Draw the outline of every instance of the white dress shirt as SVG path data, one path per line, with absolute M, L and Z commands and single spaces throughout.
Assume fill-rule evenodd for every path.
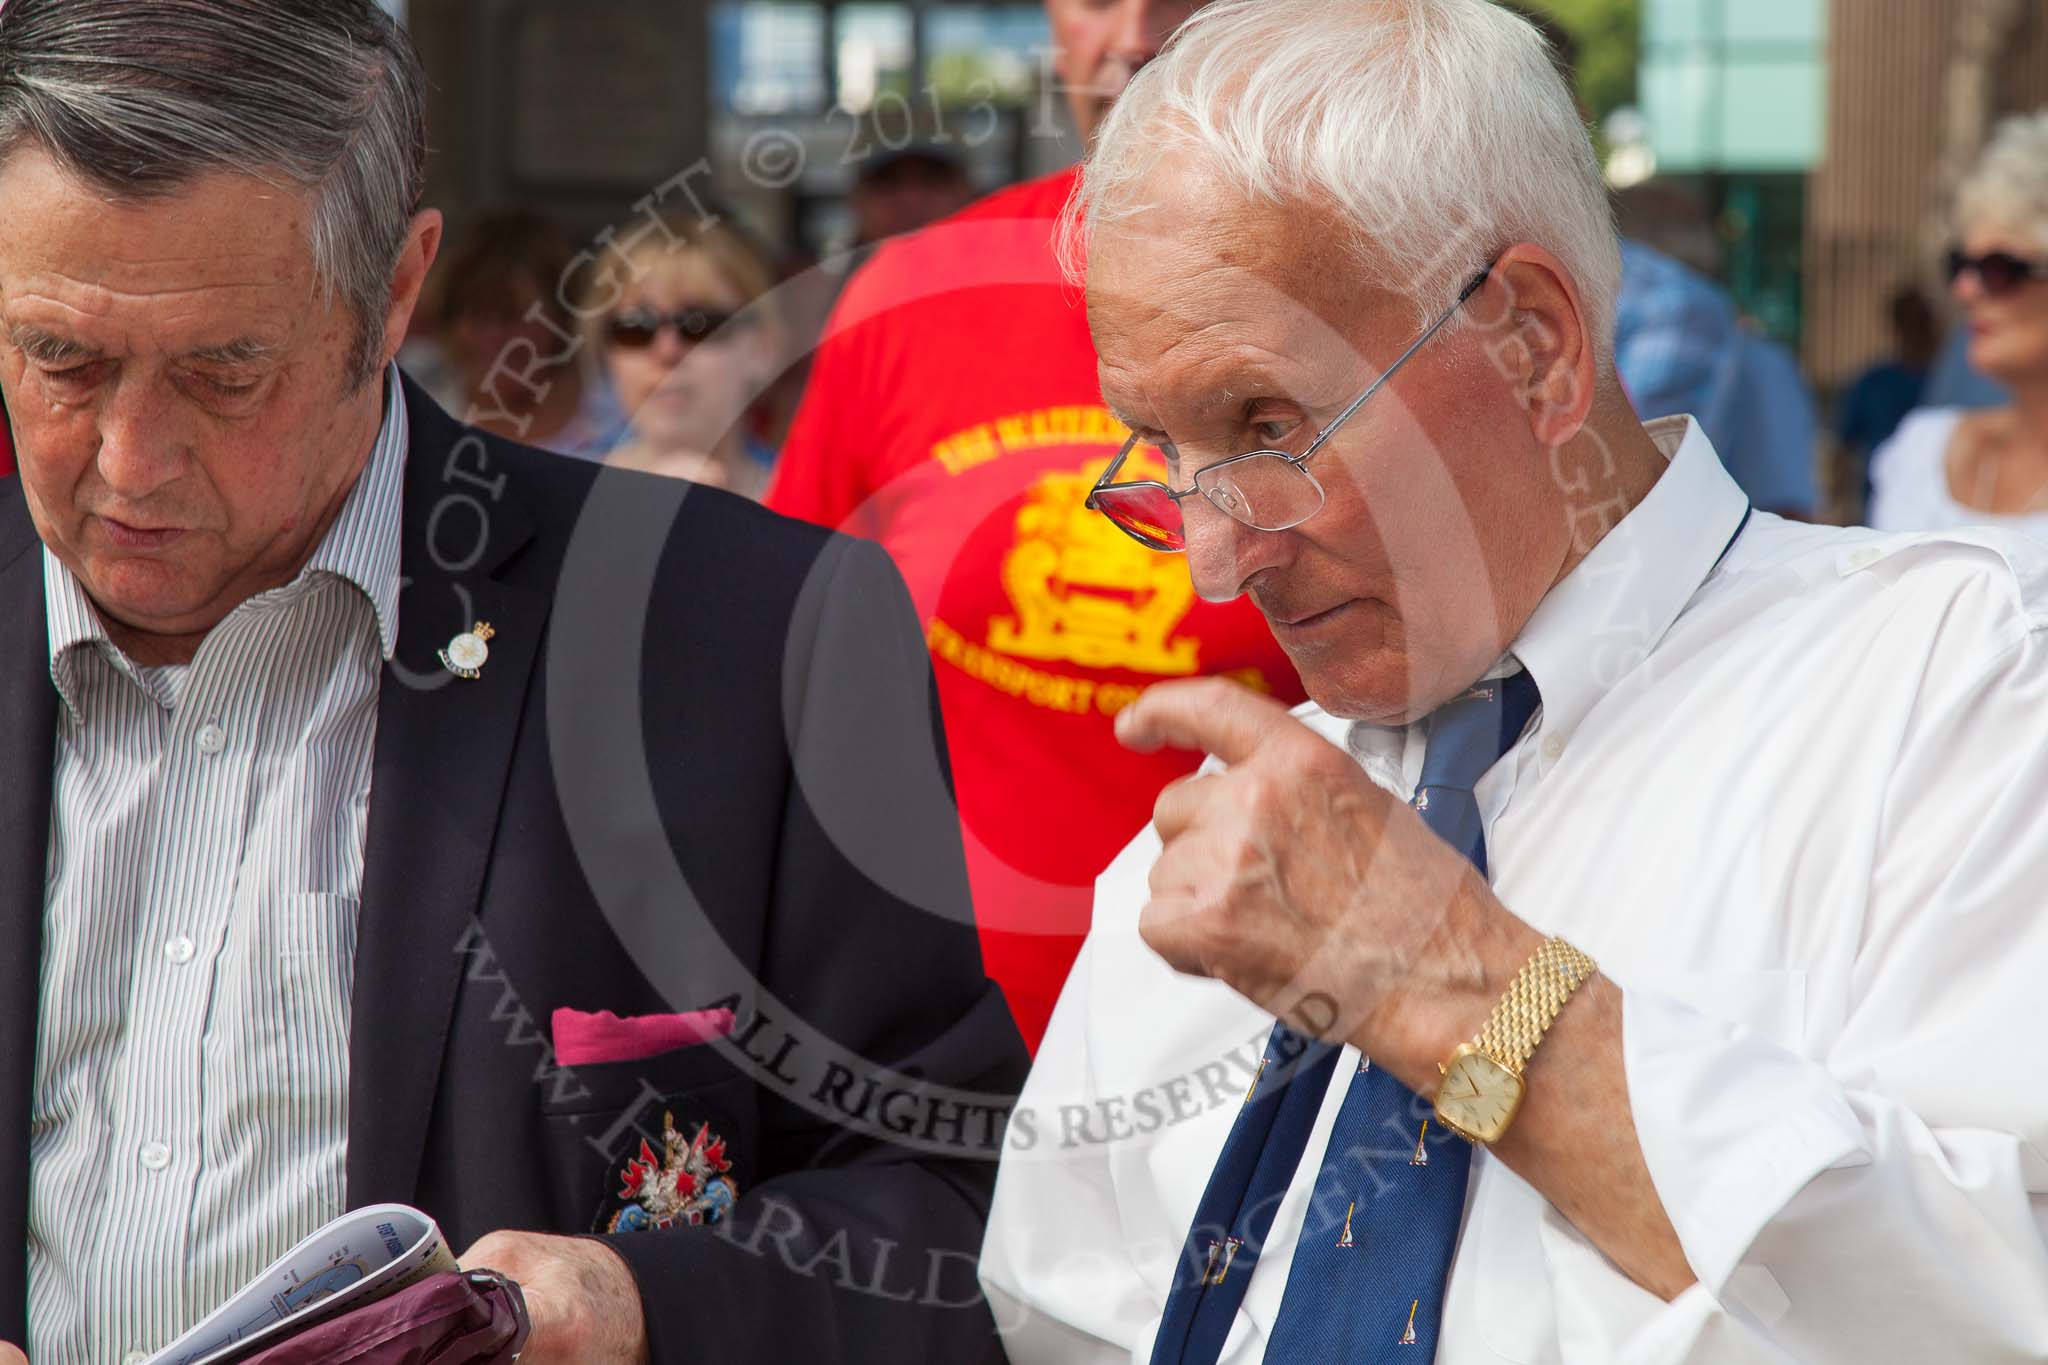
M 1797 525 L 1758 512 L 1716 569 L 1746 505 L 1704 437 L 1682 417 L 1649 427 L 1671 463 L 1645 500 L 1544 600 L 1512 647 L 1543 693 L 1539 718 L 1478 787 L 1496 894 L 1522 920 L 1585 948 L 1623 991 L 1625 1070 L 1634 1122 L 1651 1177 L 1699 1282 L 1668 1303 L 1636 1286 L 1510 1168 L 1476 1151 L 1437 1355 L 1441 1362 L 2041 1360 L 2048 1357 L 2048 1044 L 2048 555 L 1999 531 L 1890 536 Z M 1148 829 L 1100 878 L 1094 929 L 1070 978 L 1011 1127 L 981 1275 L 1016 1365 L 1148 1360 L 1185 1233 L 1249 1082 L 1272 1018 L 1220 983 L 1174 974 L 1135 931 L 1158 841 Z M 1222 1356 L 1258 1362 L 1278 1310 L 1309 1193 L 1356 1054 L 1346 1050 Z M 1297 713 L 1405 798 L 1421 766 L 1421 733 L 1345 724 L 1307 706 Z M 1546 1084 L 1539 1049 L 1528 1083 Z
M 209 632 L 189 666 L 139 668 L 111 640 L 74 575 L 46 549 L 44 567 L 52 677 L 60 693 L 30 1143 L 28 1354 L 38 1365 L 139 1360 L 183 1331 L 292 1245 L 343 1209 L 350 1003 L 380 672 L 396 638 L 406 417 L 396 369 L 388 373 L 384 421 L 366 469 L 305 569 L 289 584 L 246 601 Z

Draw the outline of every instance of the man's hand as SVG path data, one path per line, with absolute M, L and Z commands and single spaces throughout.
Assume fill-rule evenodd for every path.
M 21 1350 L 8 1343 L 0 1342 L 0 1365 L 27 1365 L 27 1358 Z
M 1435 1061 L 1478 1026 L 1502 984 L 1488 962 L 1526 959 L 1536 936 L 1502 908 L 1467 860 L 1436 837 L 1406 805 L 1371 782 L 1353 759 L 1293 718 L 1277 703 L 1219 679 L 1156 684 L 1117 717 L 1118 738 L 1141 752 L 1165 746 L 1207 750 L 1230 765 L 1228 772 L 1183 778 L 1161 793 L 1153 818 L 1164 848 L 1150 875 L 1151 898 L 1141 917 L 1141 934 L 1176 969 L 1219 979 L 1303 1031 L 1381 1051 L 1406 1041 L 1411 1072 L 1426 1067 L 1433 1090 Z
M 645 1365 L 649 1358 L 644 1319 L 637 1283 L 622 1259 L 603 1243 L 594 1240 L 503 1230 L 483 1237 L 458 1259 L 464 1270 L 493 1269 L 520 1284 L 534 1330 L 521 1356 L 522 1365 Z M 0 1365 L 10 1365 L 1 1354 Z
M 1129 748 L 1202 748 L 1231 764 L 1229 772 L 1185 779 L 1162 792 L 1154 816 L 1164 849 L 1153 870 L 1140 933 L 1172 966 L 1222 980 L 1300 1030 L 1357 1044 L 1419 1096 L 1436 1092 L 1439 1060 L 1476 1032 L 1511 977 L 1539 946 L 1542 937 L 1498 903 L 1484 879 L 1401 802 L 1373 784 L 1353 760 L 1268 700 L 1218 679 L 1156 684 L 1118 716 L 1117 735 Z M 1596 975 L 1558 1018 L 1538 1056 L 1539 1075 L 1512 1130 L 1490 1150 L 1545 1196 L 1635 1280 L 1668 1300 L 1694 1276 L 1654 1188 L 1635 1135 L 1621 1053 L 1621 994 Z

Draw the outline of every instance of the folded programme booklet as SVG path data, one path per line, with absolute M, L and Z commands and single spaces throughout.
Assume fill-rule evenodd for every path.
M 147 1360 L 146 1365 L 228 1365 L 309 1327 L 385 1297 L 429 1275 L 458 1268 L 437 1225 L 422 1212 L 399 1204 L 367 1206 L 344 1214 L 313 1233 L 182 1336 Z

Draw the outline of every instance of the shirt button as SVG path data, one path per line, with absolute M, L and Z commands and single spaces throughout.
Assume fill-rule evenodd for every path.
M 1882 556 L 1882 552 L 1875 548 L 1866 546 L 1851 552 L 1846 558 L 1847 567 L 1852 571 L 1862 570 L 1876 563 Z
M 139 1153 L 140 1162 L 149 1171 L 161 1171 L 169 1165 L 171 1157 L 170 1148 L 162 1142 L 154 1141 L 143 1145 Z
M 1544 741 L 1542 751 L 1546 758 L 1554 760 L 1561 756 L 1566 746 L 1565 738 L 1560 734 L 1553 734 Z
M 200 729 L 197 736 L 197 745 L 202 752 L 208 755 L 218 754 L 224 749 L 226 737 L 224 731 L 217 723 L 209 722 Z
M 169 940 L 164 946 L 165 955 L 173 964 L 182 965 L 190 962 L 195 954 L 196 948 L 192 939 L 188 936 L 180 935 Z
M 129 1351 L 122 1359 L 122 1365 L 142 1365 L 148 1358 L 148 1354 L 142 1351 Z

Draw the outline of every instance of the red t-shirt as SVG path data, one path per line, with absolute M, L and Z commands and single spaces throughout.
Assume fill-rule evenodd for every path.
M 884 246 L 847 286 L 828 326 L 768 500 L 775 510 L 881 541 L 905 577 L 927 631 L 952 753 L 969 870 L 986 960 L 1034 1049 L 1090 921 L 1093 879 L 1147 821 L 1160 787 L 1198 764 L 1195 753 L 1132 754 L 1114 741 L 1112 717 L 1147 685 L 1165 679 L 1225 673 L 1295 704 L 1303 697 L 1297 677 L 1255 609 L 1241 601 L 1221 606 L 1199 602 L 1182 559 L 1143 549 L 1082 502 L 1128 432 L 1103 408 L 1081 291 L 1063 278 L 1052 247 L 1053 224 L 1075 182 L 1072 171 L 1001 191 L 945 222 Z

